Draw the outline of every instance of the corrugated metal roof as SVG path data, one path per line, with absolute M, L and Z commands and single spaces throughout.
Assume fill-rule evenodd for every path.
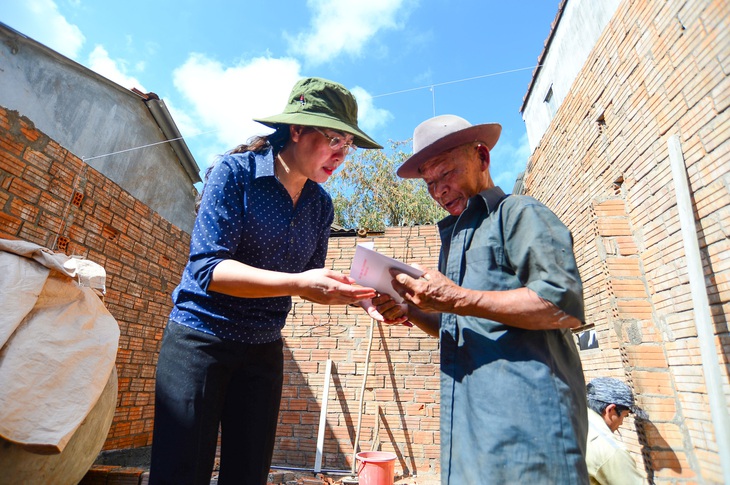
M 384 231 L 376 231 L 368 230 L 363 228 L 357 229 L 347 229 L 343 227 L 333 223 L 330 229 L 330 237 L 364 237 L 376 235 L 380 235 L 384 234 Z

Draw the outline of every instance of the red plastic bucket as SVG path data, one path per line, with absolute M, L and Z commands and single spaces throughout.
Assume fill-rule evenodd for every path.
M 356 458 L 361 464 L 358 469 L 358 479 L 359 485 L 394 485 L 394 470 L 396 455 L 390 452 L 370 451 L 368 452 L 360 452 L 356 454 Z

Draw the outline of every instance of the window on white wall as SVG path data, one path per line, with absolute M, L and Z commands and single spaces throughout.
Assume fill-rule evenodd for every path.
M 555 99 L 553 93 L 552 84 L 548 90 L 545 96 L 544 100 L 550 119 L 552 119 L 557 111 Z

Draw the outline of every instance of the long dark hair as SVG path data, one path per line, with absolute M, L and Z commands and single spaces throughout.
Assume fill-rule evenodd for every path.
M 239 145 L 227 152 L 227 154 L 242 153 L 249 151 L 256 153 L 261 153 L 271 148 L 273 149 L 273 154 L 276 155 L 282 150 L 290 138 L 290 134 L 289 125 L 285 125 L 281 124 L 276 126 L 275 131 L 269 135 L 261 136 L 255 136 L 251 138 L 244 144 Z
M 290 134 L 289 125 L 283 124 L 275 126 L 275 131 L 267 135 L 259 135 L 251 137 L 246 143 L 239 145 L 225 153 L 225 155 L 238 153 L 253 152 L 258 154 L 263 153 L 270 149 L 272 150 L 275 157 L 284 147 L 290 139 Z M 204 181 L 206 184 L 209 176 L 218 160 L 222 157 L 220 156 L 205 170 Z M 195 212 L 197 213 L 202 199 L 205 188 L 205 183 L 203 189 L 197 196 L 195 203 Z

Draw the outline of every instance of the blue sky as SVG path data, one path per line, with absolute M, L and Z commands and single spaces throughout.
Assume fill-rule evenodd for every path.
M 525 129 L 519 110 L 560 0 L 300 0 L 218 1 L 178 0 L 118 1 L 100 0 L 13 0 L 0 2 L 0 21 L 125 87 L 158 94 L 165 102 L 202 170 L 219 154 L 267 130 L 250 119 L 281 113 L 290 89 L 299 77 L 316 76 L 332 79 L 350 88 L 359 100 L 361 128 L 382 144 L 410 139 L 417 124 L 436 114 L 457 114 L 473 123 L 500 122 L 504 131 L 492 155 L 492 174 L 497 184 L 510 192 L 518 173 L 524 169 L 529 153 Z

